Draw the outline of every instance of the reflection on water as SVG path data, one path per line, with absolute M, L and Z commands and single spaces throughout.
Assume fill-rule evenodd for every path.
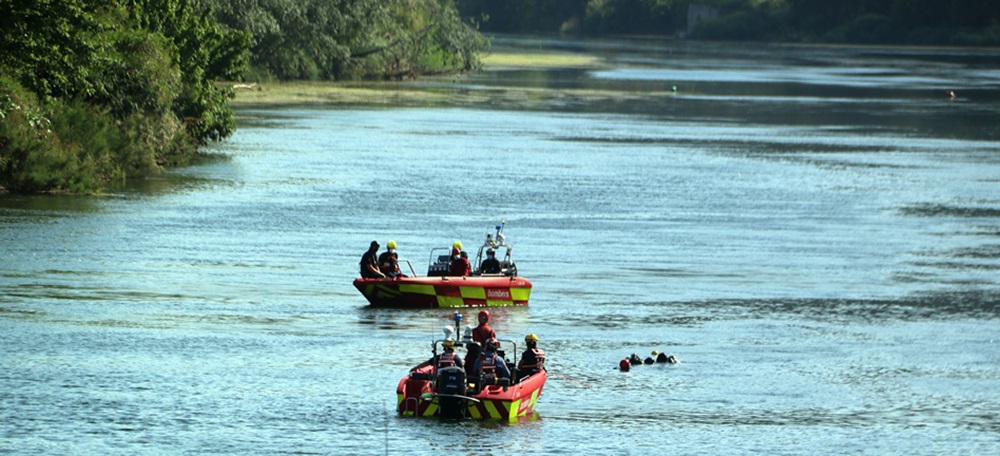
M 433 90 L 435 98 L 408 97 L 404 105 L 323 105 L 240 108 L 238 136 L 212 147 L 212 158 L 99 196 L 0 196 L 0 432 L 0 451 L 21 454 L 193 453 L 472 454 L 675 452 L 682 454 L 833 453 L 996 454 L 999 359 L 995 327 L 1000 316 L 1000 216 L 997 108 L 1000 57 L 993 52 L 722 45 L 644 40 L 558 42 L 500 38 L 497 45 L 597 53 L 605 60 L 600 68 L 509 70 L 392 85 L 392 91 Z M 530 307 L 490 309 L 497 333 L 514 341 L 534 332 L 549 355 L 550 376 L 534 417 L 514 424 L 414 420 L 395 417 L 394 388 L 410 367 L 426 358 L 453 310 L 372 309 L 350 284 L 369 241 L 394 239 L 420 272 L 432 248 L 479 241 L 504 218 L 520 271 L 534 283 Z M 621 358 L 656 350 L 676 356 L 682 364 L 640 366 L 625 374 L 615 369 Z M 941 95 L 945 87 L 960 94 L 952 101 Z M 472 323 L 478 309 L 461 312 Z

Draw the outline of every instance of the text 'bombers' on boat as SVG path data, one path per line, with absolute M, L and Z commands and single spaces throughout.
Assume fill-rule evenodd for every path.
M 390 251 L 382 254 L 382 260 L 375 261 L 374 254 L 379 244 L 373 240 L 372 249 L 362 259 L 361 276 L 353 281 L 354 285 L 373 306 L 435 308 L 440 307 L 525 306 L 528 302 L 532 286 L 530 281 L 517 275 L 517 267 L 512 258 L 512 245 L 507 242 L 503 230 L 505 224 L 503 220 L 496 228 L 495 236 L 487 233 L 485 242 L 480 246 L 474 263 L 469 262 L 460 242 L 456 242 L 451 248 L 432 249 L 426 276 L 418 276 L 408 260 L 395 258 L 394 241 L 389 241 Z M 370 258 L 372 263 L 381 267 L 381 271 L 366 273 L 365 261 Z M 399 273 L 399 264 L 407 265 L 411 275 Z
M 480 349 L 504 359 L 506 350 L 500 349 L 501 345 L 509 347 L 515 358 L 509 365 L 517 366 L 517 347 L 515 341 L 491 339 L 481 348 L 480 344 L 472 340 L 472 328 L 467 326 L 462 340 L 457 343 L 451 339 L 452 327 L 445 327 L 445 339 L 434 341 L 432 345 L 433 355 L 430 360 L 417 365 L 397 385 L 397 411 L 401 416 L 422 417 L 436 417 L 450 419 L 484 419 L 512 421 L 532 415 L 547 378 L 547 372 L 544 367 L 522 373 L 515 369 L 508 369 L 506 378 L 495 371 L 488 373 L 485 367 L 490 361 L 479 362 L 481 369 L 477 374 L 471 365 L 471 359 L 478 358 Z M 458 346 L 465 346 L 468 350 L 465 366 L 449 360 L 457 357 L 453 349 Z M 460 327 L 461 317 L 456 311 L 455 317 L 456 327 Z M 508 365 L 507 361 L 502 362 L 497 365 Z

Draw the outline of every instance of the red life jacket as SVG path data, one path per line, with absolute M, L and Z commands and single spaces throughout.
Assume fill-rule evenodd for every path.
M 536 372 L 542 370 L 544 367 L 545 357 L 545 353 L 543 350 L 536 348 L 532 348 L 528 350 L 533 354 L 534 358 L 534 363 L 529 364 L 525 363 L 520 365 L 519 369 L 526 371 Z M 527 358 L 526 357 L 522 359 L 523 363 Z
M 394 253 L 384 252 L 380 257 L 379 262 L 380 260 L 379 268 L 382 273 L 386 274 L 395 273 L 399 272 L 398 262 L 397 259 L 397 255 Z
M 437 365 L 437 369 L 455 366 L 456 364 L 457 355 L 453 352 L 444 352 L 438 356 Z
M 540 369 L 544 367 L 545 357 L 546 356 L 544 351 L 540 349 L 536 348 L 532 348 L 531 351 L 535 354 L 536 364 L 532 367 L 535 369 Z
M 496 361 L 497 357 L 494 353 L 490 355 L 485 355 L 481 358 L 480 365 L 480 373 L 483 375 L 496 375 Z

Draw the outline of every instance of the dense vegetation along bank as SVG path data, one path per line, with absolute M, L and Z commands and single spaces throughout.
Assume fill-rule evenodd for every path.
M 0 0 L 0 131 L 0 192 L 95 192 L 128 178 L 147 176 L 165 167 L 187 163 L 197 154 L 199 146 L 233 135 L 236 127 L 231 106 L 233 87 L 218 81 L 253 79 L 393 79 L 432 73 L 473 70 L 479 66 L 477 53 L 488 44 L 473 27 L 461 21 L 451 0 L 253 0 L 239 3 L 222 0 L 62 0 L 55 2 Z

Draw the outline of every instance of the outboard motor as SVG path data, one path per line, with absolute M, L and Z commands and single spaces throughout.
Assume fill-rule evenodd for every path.
M 438 369 L 437 383 L 440 417 L 452 419 L 465 417 L 467 402 L 464 398 L 466 394 L 466 374 L 463 368 L 455 366 Z

